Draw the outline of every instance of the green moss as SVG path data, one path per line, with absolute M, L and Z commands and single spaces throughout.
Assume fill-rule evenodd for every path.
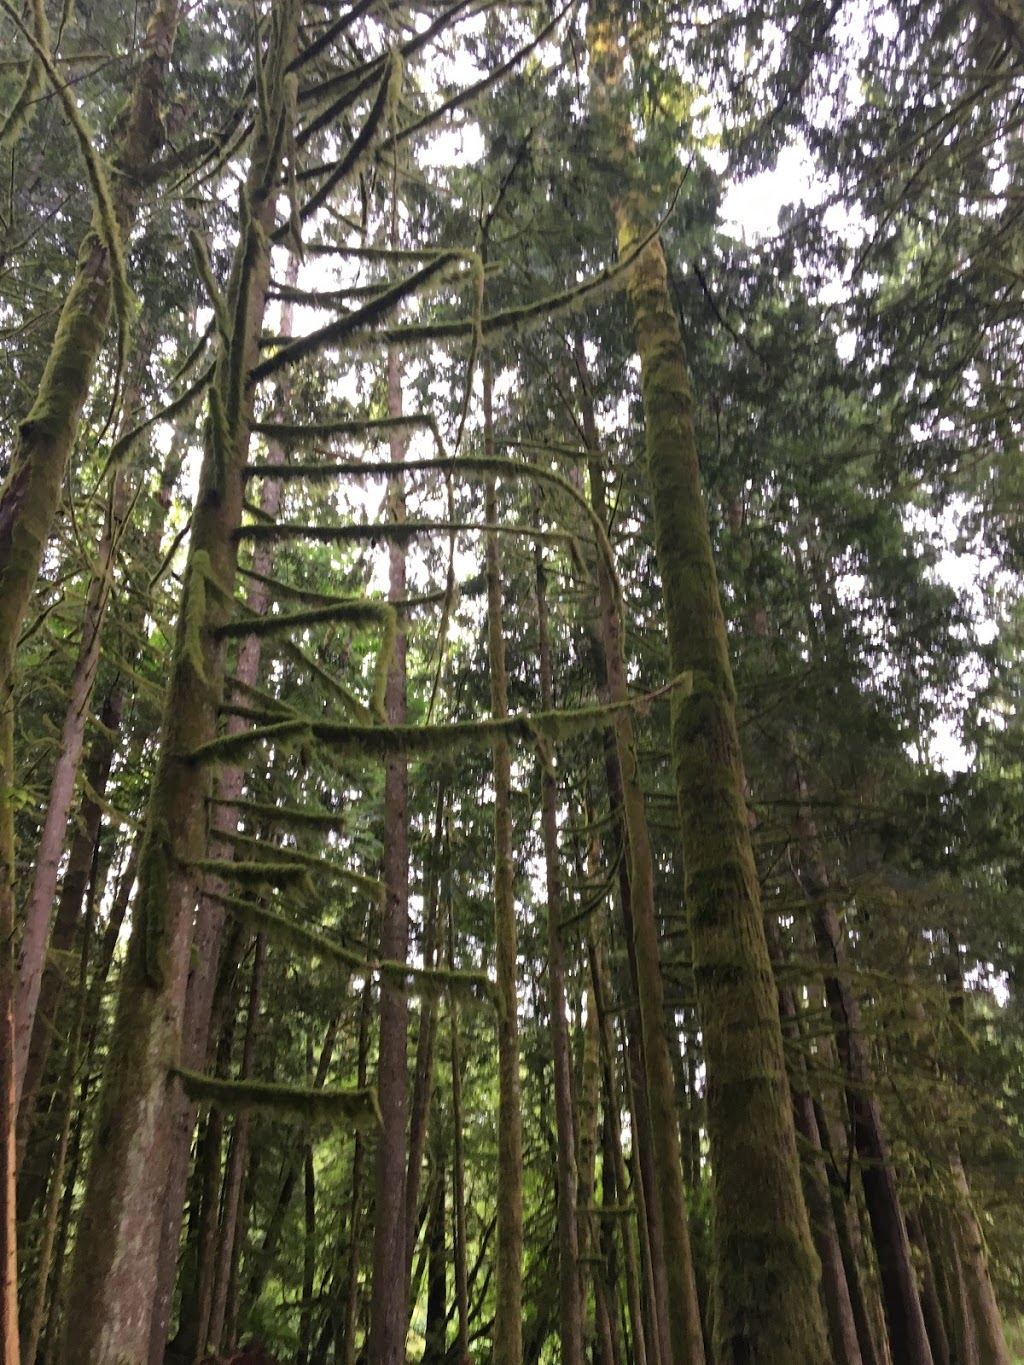
M 322 1090 L 256 1081 L 234 1081 L 218 1079 L 177 1067 L 173 1072 L 181 1081 L 188 1097 L 195 1102 L 231 1112 L 255 1114 L 278 1122 L 297 1123 L 314 1130 L 333 1130 L 343 1127 L 364 1131 L 383 1124 L 374 1088 Z
M 394 627 L 395 612 L 387 603 L 366 599 L 337 599 L 332 604 L 297 612 L 258 616 L 254 614 L 244 619 L 227 623 L 217 628 L 217 638 L 244 638 L 252 635 L 263 637 L 296 631 L 312 625 L 342 622 L 358 626 L 371 623 L 384 625 L 385 640 Z
M 263 743 L 318 743 L 338 756 L 384 759 L 445 754 L 515 740 L 536 745 L 540 740 L 554 743 L 611 723 L 616 713 L 626 708 L 643 707 L 678 690 L 685 692 L 691 685 L 691 674 L 686 674 L 664 689 L 623 702 L 547 712 L 525 713 L 492 720 L 435 725 L 357 725 L 306 718 L 284 721 L 239 734 L 221 736 L 199 747 L 190 756 L 193 762 L 203 764 L 237 762 Z
M 346 820 L 345 814 L 255 801 L 240 798 L 228 800 L 216 797 L 214 804 L 230 807 L 244 815 L 253 817 L 262 823 L 269 822 L 291 830 L 342 831 Z
M 250 377 L 254 383 L 262 381 L 283 369 L 315 354 L 327 347 L 350 343 L 357 334 L 370 332 L 405 301 L 432 285 L 441 284 L 460 261 L 460 253 L 450 253 L 431 260 L 419 270 L 385 290 L 373 301 L 322 329 L 284 345 L 272 356 L 255 366 Z
M 387 960 L 369 959 L 343 946 L 320 930 L 299 923 L 290 917 L 253 902 L 227 897 L 218 897 L 230 913 L 252 930 L 263 934 L 277 943 L 303 955 L 319 958 L 348 974 L 354 972 L 364 975 L 376 974 L 386 979 L 397 990 L 417 990 L 428 995 L 453 994 L 465 1002 L 483 1002 L 498 1007 L 494 984 L 483 972 L 437 968 L 420 968 L 410 964 Z
M 277 846 L 256 838 L 238 833 L 226 835 L 233 846 L 250 850 L 258 856 L 266 850 L 267 858 L 279 860 L 316 873 L 320 877 L 343 881 L 355 886 L 366 892 L 377 902 L 383 902 L 385 888 L 380 879 L 353 870 L 319 854 L 311 854 L 286 846 Z
M 28 61 L 24 82 L 11 109 L 0 127 L 0 148 L 10 147 L 20 134 L 30 123 L 35 110 L 37 99 L 45 83 L 46 72 L 37 52 Z M 31 10 L 34 38 L 43 50 L 49 50 L 49 26 L 42 0 L 32 0 Z
M 207 615 L 207 601 L 206 584 L 212 573 L 209 552 L 199 549 L 191 556 L 188 580 L 182 609 L 184 625 L 183 645 L 184 653 L 198 679 L 205 685 L 207 681 L 204 667 L 203 632 L 205 628 Z
M 229 339 L 227 317 L 224 299 L 213 272 L 205 239 L 193 226 L 188 229 L 188 239 L 201 279 L 211 303 L 218 332 L 225 341 Z

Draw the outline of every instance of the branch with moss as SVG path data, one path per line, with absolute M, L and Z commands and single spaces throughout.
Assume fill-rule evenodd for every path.
M 462 969 L 425 968 L 390 960 L 369 959 L 337 942 L 322 931 L 302 924 L 263 905 L 233 897 L 219 896 L 219 900 L 231 914 L 248 928 L 301 955 L 321 958 L 334 965 L 338 970 L 385 977 L 398 990 L 418 990 L 429 995 L 454 994 L 464 1002 L 497 1004 L 494 984 L 486 973 Z
M 337 756 L 383 760 L 401 757 L 418 757 L 491 747 L 495 742 L 515 740 L 536 745 L 539 739 L 552 743 L 613 723 L 616 713 L 626 709 L 642 709 L 674 692 L 687 696 L 692 689 L 692 674 L 687 672 L 656 691 L 622 701 L 585 707 L 511 716 L 499 719 L 431 725 L 356 725 L 305 718 L 259 727 L 237 735 L 223 735 L 193 750 L 191 761 L 201 764 L 238 763 L 264 743 L 319 744 Z
M 314 1130 L 334 1129 L 347 1126 L 363 1131 L 383 1124 L 374 1088 L 329 1090 L 290 1086 L 269 1082 L 218 1079 L 182 1068 L 173 1068 L 171 1073 L 179 1078 L 188 1097 L 197 1104 L 210 1106 L 232 1113 L 258 1114 L 275 1121 L 300 1124 Z

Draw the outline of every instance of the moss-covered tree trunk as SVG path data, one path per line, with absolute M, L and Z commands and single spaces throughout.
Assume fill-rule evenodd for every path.
M 595 931 L 588 935 L 588 952 L 596 1026 L 599 1037 L 599 1053 L 604 1101 L 606 1144 L 611 1157 L 615 1183 L 621 1202 L 625 1202 L 629 1189 L 621 1137 L 621 1117 L 618 1099 L 618 1084 L 614 1030 L 602 939 Z M 623 1219 L 621 1231 L 624 1270 L 626 1282 L 626 1301 L 632 1342 L 633 1358 L 637 1365 L 645 1365 L 648 1359 L 647 1332 L 643 1316 L 640 1265 L 633 1219 Z M 642 1202 L 634 1189 L 637 1220 L 644 1217 Z M 605 1294 L 605 1311 L 610 1315 L 614 1301 L 609 1294 Z M 609 1332 L 614 1325 L 609 1321 Z
M 20 424 L 6 480 L 0 492 L 0 840 L 0 1359 L 7 1365 L 17 1359 L 15 1174 L 17 1101 L 15 1031 L 15 846 L 13 795 L 16 787 L 12 701 L 16 646 L 28 603 L 37 579 L 96 362 L 105 339 L 111 299 L 111 252 L 94 226 L 81 244 L 77 266 L 33 406 Z M 158 107 L 178 21 L 177 0 L 160 0 L 150 20 L 124 132 L 117 146 L 112 168 L 117 178 L 113 204 L 116 233 L 125 233 L 134 221 L 146 176 L 164 135 Z
M 662 243 L 656 236 L 640 250 L 625 287 L 640 362 L 648 467 L 672 670 L 691 677 L 689 690 L 677 689 L 672 698 L 672 753 L 679 808 L 696 991 L 707 1069 L 708 1122 L 713 1202 L 714 1341 L 719 1365 L 818 1365 L 829 1357 L 817 1286 L 819 1271 L 803 1199 L 773 975 L 764 935 L 758 878 L 748 830 L 732 671 L 703 496 L 693 423 L 693 392 L 680 327 L 673 305 Z M 589 31 L 594 107 L 606 116 L 627 187 L 631 181 L 631 130 L 625 94 L 625 26 L 618 13 L 602 6 L 590 16 Z M 635 252 L 651 231 L 651 218 L 638 196 L 624 192 L 614 206 L 620 257 Z M 675 1124 L 675 1114 L 654 1119 Z
M 687 1220 L 675 1103 L 675 1080 L 666 1029 L 655 892 L 654 866 L 630 710 L 620 706 L 614 722 L 614 753 L 607 754 L 606 769 L 612 811 L 621 813 L 624 837 L 620 861 L 620 888 L 630 968 L 639 1004 L 640 1030 L 633 1027 L 634 1045 L 639 1044 L 641 1066 L 637 1068 L 635 1106 L 640 1121 L 636 1135 L 643 1172 L 645 1201 L 657 1203 L 657 1216 L 646 1218 L 650 1251 L 654 1319 L 660 1330 L 648 1333 L 647 1348 L 652 1358 L 703 1365 L 704 1347 Z M 598 571 L 601 664 L 609 701 L 623 704 L 629 696 L 622 641 L 621 609 L 607 566 L 599 562 Z M 591 500 L 598 517 L 607 520 L 596 422 L 581 341 L 576 340 L 575 359 L 583 389 L 582 413 L 585 437 L 590 451 Z
M 522 1267 L 523 1245 L 522 1204 L 522 1142 L 519 1061 L 517 973 L 517 934 L 514 894 L 514 860 L 511 803 L 511 758 L 508 740 L 501 735 L 493 744 L 495 870 L 494 875 L 499 1099 L 497 1173 L 497 1262 L 495 1272 L 496 1305 L 493 1332 L 493 1365 L 522 1365 Z M 496 720 L 507 716 L 508 708 L 503 619 L 503 590 L 498 535 L 491 531 L 486 540 L 487 618 L 491 711 Z M 483 356 L 483 399 L 486 455 L 494 456 L 492 369 L 489 353 Z M 485 522 L 492 527 L 499 519 L 494 478 L 487 482 L 485 493 Z
M 554 1082 L 557 1155 L 557 1206 L 559 1258 L 560 1358 L 564 1365 L 583 1365 L 583 1331 L 577 1219 L 577 1181 L 571 1076 L 571 1056 L 565 994 L 565 955 L 561 935 L 562 882 L 558 841 L 557 792 L 553 753 L 546 747 L 539 752 L 542 766 L 542 827 L 547 899 L 548 1007 Z M 554 710 L 554 691 L 545 566 L 540 545 L 535 554 L 541 705 L 544 711 Z
M 218 968 L 221 962 L 226 914 L 222 897 L 228 889 L 223 880 L 209 875 L 202 885 L 186 990 L 182 1063 L 191 1070 L 202 1070 L 206 1065 Z M 149 1365 L 162 1365 L 171 1309 L 189 1161 L 196 1121 L 196 1107 L 182 1091 L 176 1095 L 172 1117 L 172 1155 L 164 1202 L 157 1290 L 152 1321 Z M 208 860 L 232 861 L 235 849 L 232 839 L 240 826 L 235 802 L 242 796 L 245 773 L 241 765 L 229 765 L 216 774 Z M 259 543 L 254 547 L 246 599 L 247 612 L 262 617 L 267 610 L 269 594 L 265 579 L 272 575 L 274 551 L 273 543 Z M 231 683 L 245 688 L 259 685 L 263 651 L 262 637 L 252 633 L 240 643 Z M 281 507 L 282 480 L 265 476 L 260 493 L 260 511 L 269 519 L 276 519 Z M 294 317 L 293 305 L 287 298 L 281 305 L 279 332 L 282 337 L 291 337 Z M 282 443 L 271 437 L 267 442 L 267 466 L 284 465 L 286 456 Z M 298 257 L 291 253 L 285 273 L 285 286 L 296 287 L 298 276 Z M 243 716 L 230 715 L 225 730 L 230 734 L 243 732 L 250 724 Z
M 134 1365 L 147 1359 L 156 1286 L 163 1200 L 171 1157 L 169 1120 L 177 1088 L 168 1071 L 180 1056 L 183 1011 L 198 885 L 197 861 L 205 855 L 209 773 L 190 756 L 215 734 L 223 684 L 224 644 L 218 630 L 227 620 L 234 580 L 253 394 L 247 377 L 256 361 L 269 272 L 269 237 L 273 226 L 288 103 L 285 72 L 296 51 L 299 0 L 280 0 L 274 4 L 272 34 L 259 85 L 266 90 L 253 133 L 250 167 L 242 193 L 240 231 L 226 303 L 231 330 L 222 343 L 210 392 L 210 411 L 154 781 L 147 813 L 133 926 L 121 984 L 115 1029 L 80 1222 L 65 1334 L 65 1359 L 88 1359 L 91 1365 Z
M 406 1135 L 408 1108 L 408 1005 L 402 984 L 383 979 L 380 986 L 380 1029 L 377 1091 L 382 1119 L 376 1155 L 371 1320 L 368 1355 L 369 1365 L 404 1365 L 408 1316 L 406 1300 Z M 381 959 L 406 962 L 409 942 L 408 766 L 404 756 L 388 759 L 385 765 L 383 878 L 385 899 L 380 938 Z M 404 625 L 398 627 L 386 685 L 385 710 L 389 726 L 406 723 L 406 639 Z M 406 554 L 404 541 L 392 539 L 389 544 L 389 601 L 402 602 L 406 593 Z M 403 413 L 402 377 L 398 354 L 391 348 L 388 357 L 388 412 L 395 419 Z M 405 500 L 400 476 L 392 481 L 389 496 L 392 517 L 399 522 L 405 520 Z M 405 460 L 405 435 L 396 431 L 390 438 L 390 458 L 396 466 Z

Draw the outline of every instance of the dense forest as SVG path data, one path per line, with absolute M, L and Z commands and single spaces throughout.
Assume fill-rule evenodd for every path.
M 1012 1365 L 1024 1356 L 1024 12 L 1019 0 L 512 0 L 0 0 L 0 1365 L 584 1365 Z

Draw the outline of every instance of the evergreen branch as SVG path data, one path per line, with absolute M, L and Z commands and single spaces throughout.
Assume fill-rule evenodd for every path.
M 283 369 L 316 353 L 326 347 L 349 339 L 358 332 L 372 329 L 403 302 L 432 282 L 442 283 L 450 269 L 461 261 L 463 253 L 452 252 L 442 255 L 382 292 L 376 299 L 319 330 L 282 346 L 280 350 L 254 367 L 248 376 L 253 383 L 258 383 Z
M 74 133 L 84 160 L 94 202 L 94 222 L 96 233 L 108 256 L 111 267 L 111 285 L 118 328 L 118 374 L 124 369 L 132 299 L 113 199 L 105 168 L 68 85 L 61 79 L 46 45 L 30 30 L 9 0 L 0 0 L 0 6 L 26 38 L 40 66 L 58 97 Z M 45 41 L 46 29 L 41 35 Z
M 11 109 L 0 127 L 0 148 L 6 148 L 12 145 L 18 136 L 30 123 L 36 102 L 45 82 L 46 70 L 37 52 L 34 52 L 28 63 L 22 86 Z M 43 0 L 32 0 L 31 9 L 35 37 L 40 49 L 48 52 L 50 31 Z
M 382 902 L 385 890 L 384 883 L 378 878 L 344 867 L 330 859 L 286 846 L 269 845 L 260 839 L 237 832 L 224 835 L 232 845 L 258 853 L 269 846 L 275 858 L 353 885 L 369 893 L 374 900 Z
M 250 618 L 229 622 L 217 628 L 215 635 L 221 639 L 254 636 L 262 637 L 314 625 L 335 622 L 344 622 L 355 625 L 364 625 L 368 623 L 387 625 L 394 616 L 394 610 L 388 602 L 360 599 L 340 599 L 335 603 L 302 611 L 272 615 L 254 615 Z
M 323 183 L 301 208 L 300 217 L 303 222 L 308 221 L 328 199 L 335 188 L 349 176 L 370 148 L 378 131 L 395 107 L 401 88 L 403 64 L 400 52 L 396 49 L 390 56 L 381 80 L 377 96 L 358 134 L 342 160 L 334 167 Z
M 357 725 L 304 718 L 256 728 L 242 734 L 220 736 L 192 750 L 190 758 L 193 763 L 206 764 L 238 761 L 262 743 L 302 737 L 307 743 L 317 742 L 337 756 L 384 760 L 402 757 L 418 757 L 487 748 L 495 743 L 514 739 L 534 745 L 540 735 L 554 744 L 576 734 L 612 724 L 619 711 L 643 708 L 679 689 L 685 695 L 692 691 L 693 675 L 688 671 L 658 690 L 622 701 L 578 708 L 515 715 L 498 719 L 430 725 Z
M 233 898 L 218 897 L 227 910 L 249 928 L 286 947 L 303 955 L 324 958 L 340 970 L 384 977 L 399 991 L 420 988 L 427 994 L 453 993 L 466 1002 L 486 1001 L 496 1006 L 495 986 L 486 973 L 462 969 L 424 968 L 396 961 L 368 959 L 340 944 L 320 930 L 303 925 L 262 905 Z
M 267 1082 L 218 1079 L 176 1066 L 170 1071 L 180 1079 L 189 1100 L 228 1112 L 257 1114 L 278 1121 L 298 1123 L 313 1129 L 336 1129 L 345 1124 L 360 1131 L 383 1125 L 375 1089 L 314 1089 Z
M 255 801 L 242 798 L 232 799 L 216 797 L 210 798 L 213 804 L 230 808 L 257 819 L 286 826 L 293 830 L 342 831 L 345 821 L 345 814 Z
M 557 543 L 574 540 L 571 533 L 517 524 L 510 524 L 424 520 L 420 521 L 335 525 L 303 525 L 291 523 L 253 524 L 236 529 L 232 534 L 238 542 L 270 542 L 289 539 L 306 539 L 320 543 L 357 543 L 365 541 L 376 542 L 380 540 L 408 543 L 418 535 L 442 532 L 516 535 Z

